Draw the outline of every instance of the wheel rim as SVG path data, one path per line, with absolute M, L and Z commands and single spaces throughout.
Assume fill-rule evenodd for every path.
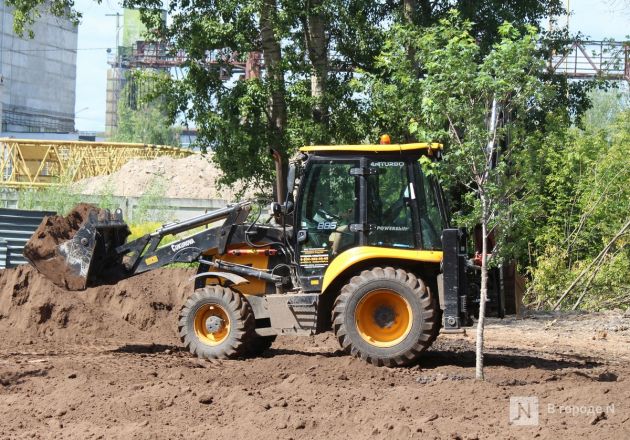
M 217 304 L 205 304 L 196 311 L 194 321 L 194 327 L 196 335 L 202 343 L 213 346 L 219 345 L 228 337 L 230 330 L 230 319 L 225 309 Z
M 370 292 L 361 299 L 357 305 L 355 315 L 357 332 L 367 342 L 378 347 L 391 347 L 401 342 L 410 332 L 413 321 L 413 315 L 410 305 L 407 300 L 395 291 L 384 289 L 380 289 Z

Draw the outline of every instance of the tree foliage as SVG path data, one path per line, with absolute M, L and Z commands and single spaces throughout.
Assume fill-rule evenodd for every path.
M 583 120 L 585 129 L 589 131 L 607 130 L 617 127 L 616 120 L 620 113 L 626 110 L 630 109 L 630 94 L 627 87 L 618 87 L 606 90 L 600 89 L 593 90 L 588 97 L 590 101 L 590 107 L 584 114 Z
M 181 114 L 199 129 L 199 145 L 215 151 L 215 160 L 224 172 L 224 184 L 246 178 L 253 185 L 272 179 L 271 164 L 267 152 L 269 146 L 278 149 L 287 157 L 300 145 L 323 143 L 351 143 L 377 139 L 385 131 L 400 135 L 393 138 L 402 141 L 414 138 L 406 129 L 399 129 L 401 120 L 404 127 L 410 122 L 399 111 L 399 100 L 364 100 L 364 72 L 387 78 L 389 69 L 378 62 L 378 55 L 386 48 L 394 26 L 403 26 L 414 33 L 435 24 L 453 7 L 472 23 L 470 32 L 480 44 L 482 51 L 488 50 L 499 37 L 499 25 L 507 20 L 519 27 L 529 24 L 537 26 L 544 16 L 561 13 L 561 0 L 541 0 L 511 1 L 485 0 L 480 2 L 405 0 L 398 2 L 377 2 L 365 0 L 265 0 L 191 2 L 187 0 L 170 0 L 165 3 L 152 0 L 125 0 L 123 5 L 151 11 L 166 6 L 171 19 L 168 27 L 158 21 L 155 14 L 144 14 L 149 29 L 153 29 L 155 38 L 168 43 L 175 50 L 184 50 L 188 56 L 183 77 L 163 83 L 163 94 L 169 98 L 172 119 Z M 72 0 L 8 0 L 16 9 L 15 27 L 19 31 L 26 30 L 41 8 L 76 19 L 81 17 Z M 258 77 L 225 81 L 221 73 L 230 71 L 229 58 L 245 61 L 248 53 L 253 51 L 263 54 L 264 70 Z M 383 99 L 394 93 L 397 84 L 383 82 Z M 414 65 L 414 72 L 420 75 L 424 66 Z M 214 63 L 207 63 L 210 53 Z
M 612 123 L 601 128 L 571 129 L 563 142 L 548 146 L 540 164 L 543 181 L 529 204 L 536 207 L 526 229 L 530 229 L 531 251 L 530 271 L 533 279 L 527 300 L 541 307 L 552 306 L 571 283 L 595 258 L 629 219 L 630 201 L 630 110 L 619 111 Z M 569 292 L 564 304 L 572 307 L 583 292 L 586 296 L 580 306 L 589 309 L 621 306 L 630 302 L 630 233 L 626 232 L 613 245 L 603 258 L 601 263 L 589 270 L 586 279 Z

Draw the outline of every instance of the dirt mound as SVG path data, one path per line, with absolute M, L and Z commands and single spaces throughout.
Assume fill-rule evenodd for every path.
M 233 188 L 218 187 L 218 180 L 221 176 L 221 172 L 212 162 L 210 157 L 198 153 L 187 157 L 178 159 L 164 156 L 149 160 L 135 159 L 128 162 L 113 174 L 106 176 L 99 176 L 82 180 L 72 186 L 79 194 L 94 195 L 112 194 L 116 196 L 138 197 L 148 193 L 156 196 L 170 198 L 217 199 L 231 201 L 236 201 L 238 191 L 242 185 L 237 185 Z
M 0 271 L 0 329 L 5 328 L 1 332 L 7 334 L 45 335 L 81 341 L 97 338 L 126 338 L 141 331 L 157 331 L 161 334 L 167 333 L 176 343 L 176 321 L 179 308 L 191 291 L 193 282 L 188 281 L 193 272 L 183 269 L 161 269 L 124 280 L 116 284 L 90 288 L 80 292 L 71 292 L 56 286 L 30 266 L 26 266 Z
M 78 279 L 68 270 L 63 257 L 59 254 L 57 249 L 58 245 L 72 239 L 81 226 L 87 221 L 91 212 L 98 216 L 101 210 L 93 205 L 82 203 L 75 206 L 69 214 L 64 217 L 57 215 L 44 217 L 41 223 L 25 246 L 24 255 L 34 267 L 44 274 L 54 283 L 59 286 L 74 290 L 82 287 L 83 281 Z

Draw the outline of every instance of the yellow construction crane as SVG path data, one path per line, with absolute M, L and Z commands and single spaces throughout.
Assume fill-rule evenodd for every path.
M 34 140 L 0 138 L 0 183 L 4 187 L 20 188 L 49 186 L 73 182 L 90 177 L 110 174 L 118 170 L 131 159 L 152 159 L 160 156 L 185 157 L 194 153 L 189 150 L 174 147 L 133 143 L 100 142 Z

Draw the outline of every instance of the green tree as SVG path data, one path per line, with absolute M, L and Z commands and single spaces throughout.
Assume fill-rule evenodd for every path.
M 585 112 L 583 120 L 585 128 L 589 130 L 605 130 L 614 127 L 616 119 L 621 112 L 630 108 L 630 92 L 625 88 L 616 88 L 607 90 L 597 89 L 592 91 L 589 95 L 591 102 L 591 107 Z
M 286 159 L 300 145 L 319 143 L 353 143 L 373 139 L 402 119 L 395 100 L 386 107 L 363 98 L 364 71 L 386 78 L 390 70 L 374 62 L 389 38 L 393 26 L 402 24 L 412 31 L 418 31 L 436 23 L 453 6 L 474 23 L 470 31 L 480 42 L 481 50 L 487 50 L 498 37 L 499 24 L 507 19 L 519 26 L 528 24 L 537 25 L 544 16 L 561 13 L 561 0 L 537 0 L 515 1 L 485 0 L 480 2 L 405 0 L 401 2 L 376 2 L 365 0 L 257 0 L 210 2 L 191 2 L 183 0 L 170 0 L 165 4 L 171 15 L 171 22 L 167 27 L 148 12 L 144 18 L 158 40 L 166 42 L 175 50 L 184 50 L 188 56 L 183 78 L 163 82 L 162 94 L 168 98 L 171 119 L 181 114 L 198 127 L 199 145 L 214 150 L 214 159 L 224 172 L 224 184 L 244 179 L 255 185 L 272 179 L 270 158 L 267 153 L 269 146 L 278 149 Z M 71 0 L 8 0 L 16 9 L 15 27 L 19 32 L 36 18 L 40 7 L 77 20 L 81 17 Z M 227 82 L 222 79 L 222 73 L 231 71 L 230 59 L 245 62 L 250 51 L 262 54 L 265 69 L 260 75 Z M 150 0 L 124 0 L 124 6 L 143 8 L 147 11 L 164 7 L 163 3 Z M 413 67 L 417 77 L 425 68 L 419 64 Z M 409 132 L 395 140 L 413 139 Z
M 527 125 L 534 111 L 553 90 L 540 79 L 545 64 L 537 52 L 537 30 L 531 26 L 522 31 L 507 22 L 498 28 L 499 40 L 486 51 L 481 42 L 474 37 L 472 23 L 462 19 L 458 11 L 452 11 L 439 24 L 410 37 L 408 29 L 401 29 L 404 38 L 394 38 L 388 42 L 379 62 L 388 68 L 396 83 L 422 103 L 415 107 L 411 101 L 406 109 L 410 122 L 409 133 L 428 140 L 442 140 L 446 145 L 445 158 L 439 173 L 452 184 L 467 187 L 472 210 L 469 217 L 471 224 L 481 224 L 483 247 L 481 262 L 481 294 L 477 338 L 477 378 L 483 379 L 483 334 L 488 285 L 489 250 L 487 245 L 490 233 L 494 231 L 500 245 L 509 228 L 512 205 L 505 202 L 517 195 L 527 177 L 518 172 L 519 155 L 530 145 Z M 423 66 L 424 78 L 414 77 L 413 62 Z M 373 89 L 388 90 L 377 77 L 372 80 Z M 410 46 L 414 55 L 414 59 L 409 58 Z
M 630 111 L 626 110 L 617 114 L 612 123 L 594 127 L 587 124 L 585 130 L 573 128 L 566 135 L 564 141 L 546 149 L 545 154 L 540 156 L 540 166 L 545 176 L 541 192 L 534 187 L 530 193 L 536 195 L 531 204 L 535 201 L 539 207 L 539 212 L 529 218 L 535 226 L 529 236 L 534 260 L 530 267 L 532 278 L 527 300 L 540 307 L 549 307 L 569 305 L 575 308 L 599 309 L 627 304 L 629 299 L 628 290 L 630 283 L 630 231 L 622 229 L 630 218 L 630 188 L 627 184 L 630 180 Z M 546 221 L 537 221 L 535 217 L 544 217 Z

